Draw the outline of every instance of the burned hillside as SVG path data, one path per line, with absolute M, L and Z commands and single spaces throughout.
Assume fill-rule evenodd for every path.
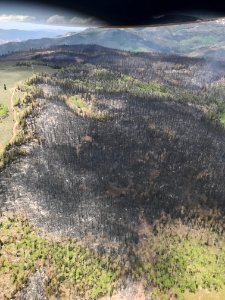
M 43 89 L 44 97 L 39 99 L 40 107 L 36 109 L 37 117 L 27 119 L 27 125 L 36 135 L 38 139 L 25 146 L 29 150 L 27 156 L 19 158 L 0 173 L 0 199 L 3 210 L 24 211 L 33 224 L 46 228 L 49 231 L 87 240 L 90 245 L 102 245 L 106 248 L 115 243 L 124 249 L 139 243 L 139 230 L 143 221 L 154 227 L 160 219 L 162 223 L 180 221 L 190 227 L 210 227 L 219 233 L 223 232 L 225 189 L 224 181 L 225 163 L 225 132 L 223 126 L 211 118 L 211 112 L 218 117 L 223 107 L 223 91 L 224 69 L 222 65 L 198 59 L 154 54 L 136 54 L 94 46 L 72 46 L 52 49 L 42 53 L 30 52 L 29 60 L 33 63 L 46 63 L 59 66 L 54 75 L 50 77 L 45 74 L 35 75 L 28 83 Z

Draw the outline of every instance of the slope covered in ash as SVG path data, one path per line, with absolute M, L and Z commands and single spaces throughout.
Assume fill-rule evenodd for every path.
M 115 244 L 125 248 L 139 242 L 140 228 L 143 222 L 154 225 L 158 221 L 165 222 L 179 220 L 188 226 L 206 226 L 210 219 L 214 230 L 223 231 L 221 224 L 224 217 L 225 197 L 224 173 L 225 169 L 225 132 L 223 127 L 210 121 L 204 114 L 203 100 L 210 104 L 212 100 L 207 90 L 208 82 L 204 75 L 204 70 L 208 69 L 206 76 L 212 73 L 211 83 L 221 81 L 224 75 L 221 67 L 216 74 L 203 60 L 194 60 L 177 57 L 141 54 L 137 55 L 97 47 L 91 50 L 89 46 L 79 46 L 48 53 L 39 54 L 38 61 L 60 64 L 61 69 L 50 78 L 38 76 L 32 80 L 44 90 L 46 100 L 40 99 L 41 108 L 37 117 L 27 120 L 28 124 L 39 137 L 39 144 L 34 142 L 29 145 L 29 155 L 20 158 L 0 173 L 0 192 L 1 208 L 25 212 L 32 223 L 45 228 L 51 232 L 65 234 L 85 240 L 91 246 L 102 245 L 107 248 Z M 63 96 L 68 98 L 72 95 L 77 95 L 89 105 L 107 114 L 107 118 L 102 119 L 86 114 L 78 107 L 68 107 L 67 102 L 60 100 Z M 177 88 L 161 74 L 169 73 L 173 78 L 176 67 L 178 71 L 175 78 Z M 192 92 L 192 104 L 187 102 L 187 90 Z M 58 59 L 63 50 L 67 56 L 68 60 Z M 202 73 L 196 71 L 202 65 Z M 155 78 L 155 86 L 149 83 Z M 70 63 L 72 58 L 77 63 Z

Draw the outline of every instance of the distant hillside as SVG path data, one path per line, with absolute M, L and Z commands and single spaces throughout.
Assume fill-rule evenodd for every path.
M 0 44 L 4 44 L 10 42 L 19 42 L 24 41 L 30 39 L 40 39 L 46 37 L 51 38 L 55 37 L 60 34 L 62 34 L 65 32 L 59 32 L 54 30 L 50 31 L 46 30 L 32 30 L 34 31 L 27 30 L 7 29 L 0 29 Z
M 204 56 L 219 59 L 223 58 L 223 54 L 225 53 L 225 25 L 221 22 L 212 22 L 196 23 L 181 25 L 139 28 L 127 28 L 123 29 L 113 28 L 91 28 L 78 33 L 70 33 L 63 36 L 52 38 L 31 39 L 21 42 L 11 42 L 0 46 L 0 55 L 9 53 L 10 52 L 28 50 L 34 48 L 48 48 L 52 46 L 59 45 L 93 44 L 97 44 L 103 46 L 118 49 L 122 49 L 132 51 L 162 52 L 173 53 L 192 56 Z

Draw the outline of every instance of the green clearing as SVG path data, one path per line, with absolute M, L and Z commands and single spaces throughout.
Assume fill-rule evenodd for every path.
M 0 157 L 2 154 L 6 146 L 9 142 L 13 134 L 13 128 L 15 120 L 14 119 L 14 112 L 12 108 L 11 97 L 14 89 L 22 82 L 32 76 L 33 73 L 40 73 L 45 72 L 49 73 L 54 71 L 54 70 L 46 66 L 39 65 L 33 66 L 33 70 L 30 66 L 16 66 L 16 61 L 0 61 L 0 105 L 8 109 L 8 113 L 5 118 L 0 120 Z M 24 97 L 25 93 L 21 91 L 16 89 L 14 94 L 13 101 L 13 105 L 18 102 L 18 99 Z M 6 91 L 4 88 L 4 83 L 6 86 Z
M 68 98 L 69 97 L 65 97 L 65 101 L 66 103 L 76 114 L 81 115 L 102 121 L 107 120 L 109 117 L 106 113 L 98 111 L 95 107 L 89 104 L 80 97 L 81 96 L 76 95 Z

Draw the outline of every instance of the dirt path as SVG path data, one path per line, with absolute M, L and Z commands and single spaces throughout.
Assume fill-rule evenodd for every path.
M 11 105 L 11 109 L 13 113 L 13 119 L 14 123 L 13 130 L 13 134 L 9 142 L 11 145 L 17 133 L 17 125 L 18 125 L 16 121 L 16 109 L 15 111 L 13 100 L 16 88 L 17 87 L 14 87 L 12 93 L 10 101 Z

